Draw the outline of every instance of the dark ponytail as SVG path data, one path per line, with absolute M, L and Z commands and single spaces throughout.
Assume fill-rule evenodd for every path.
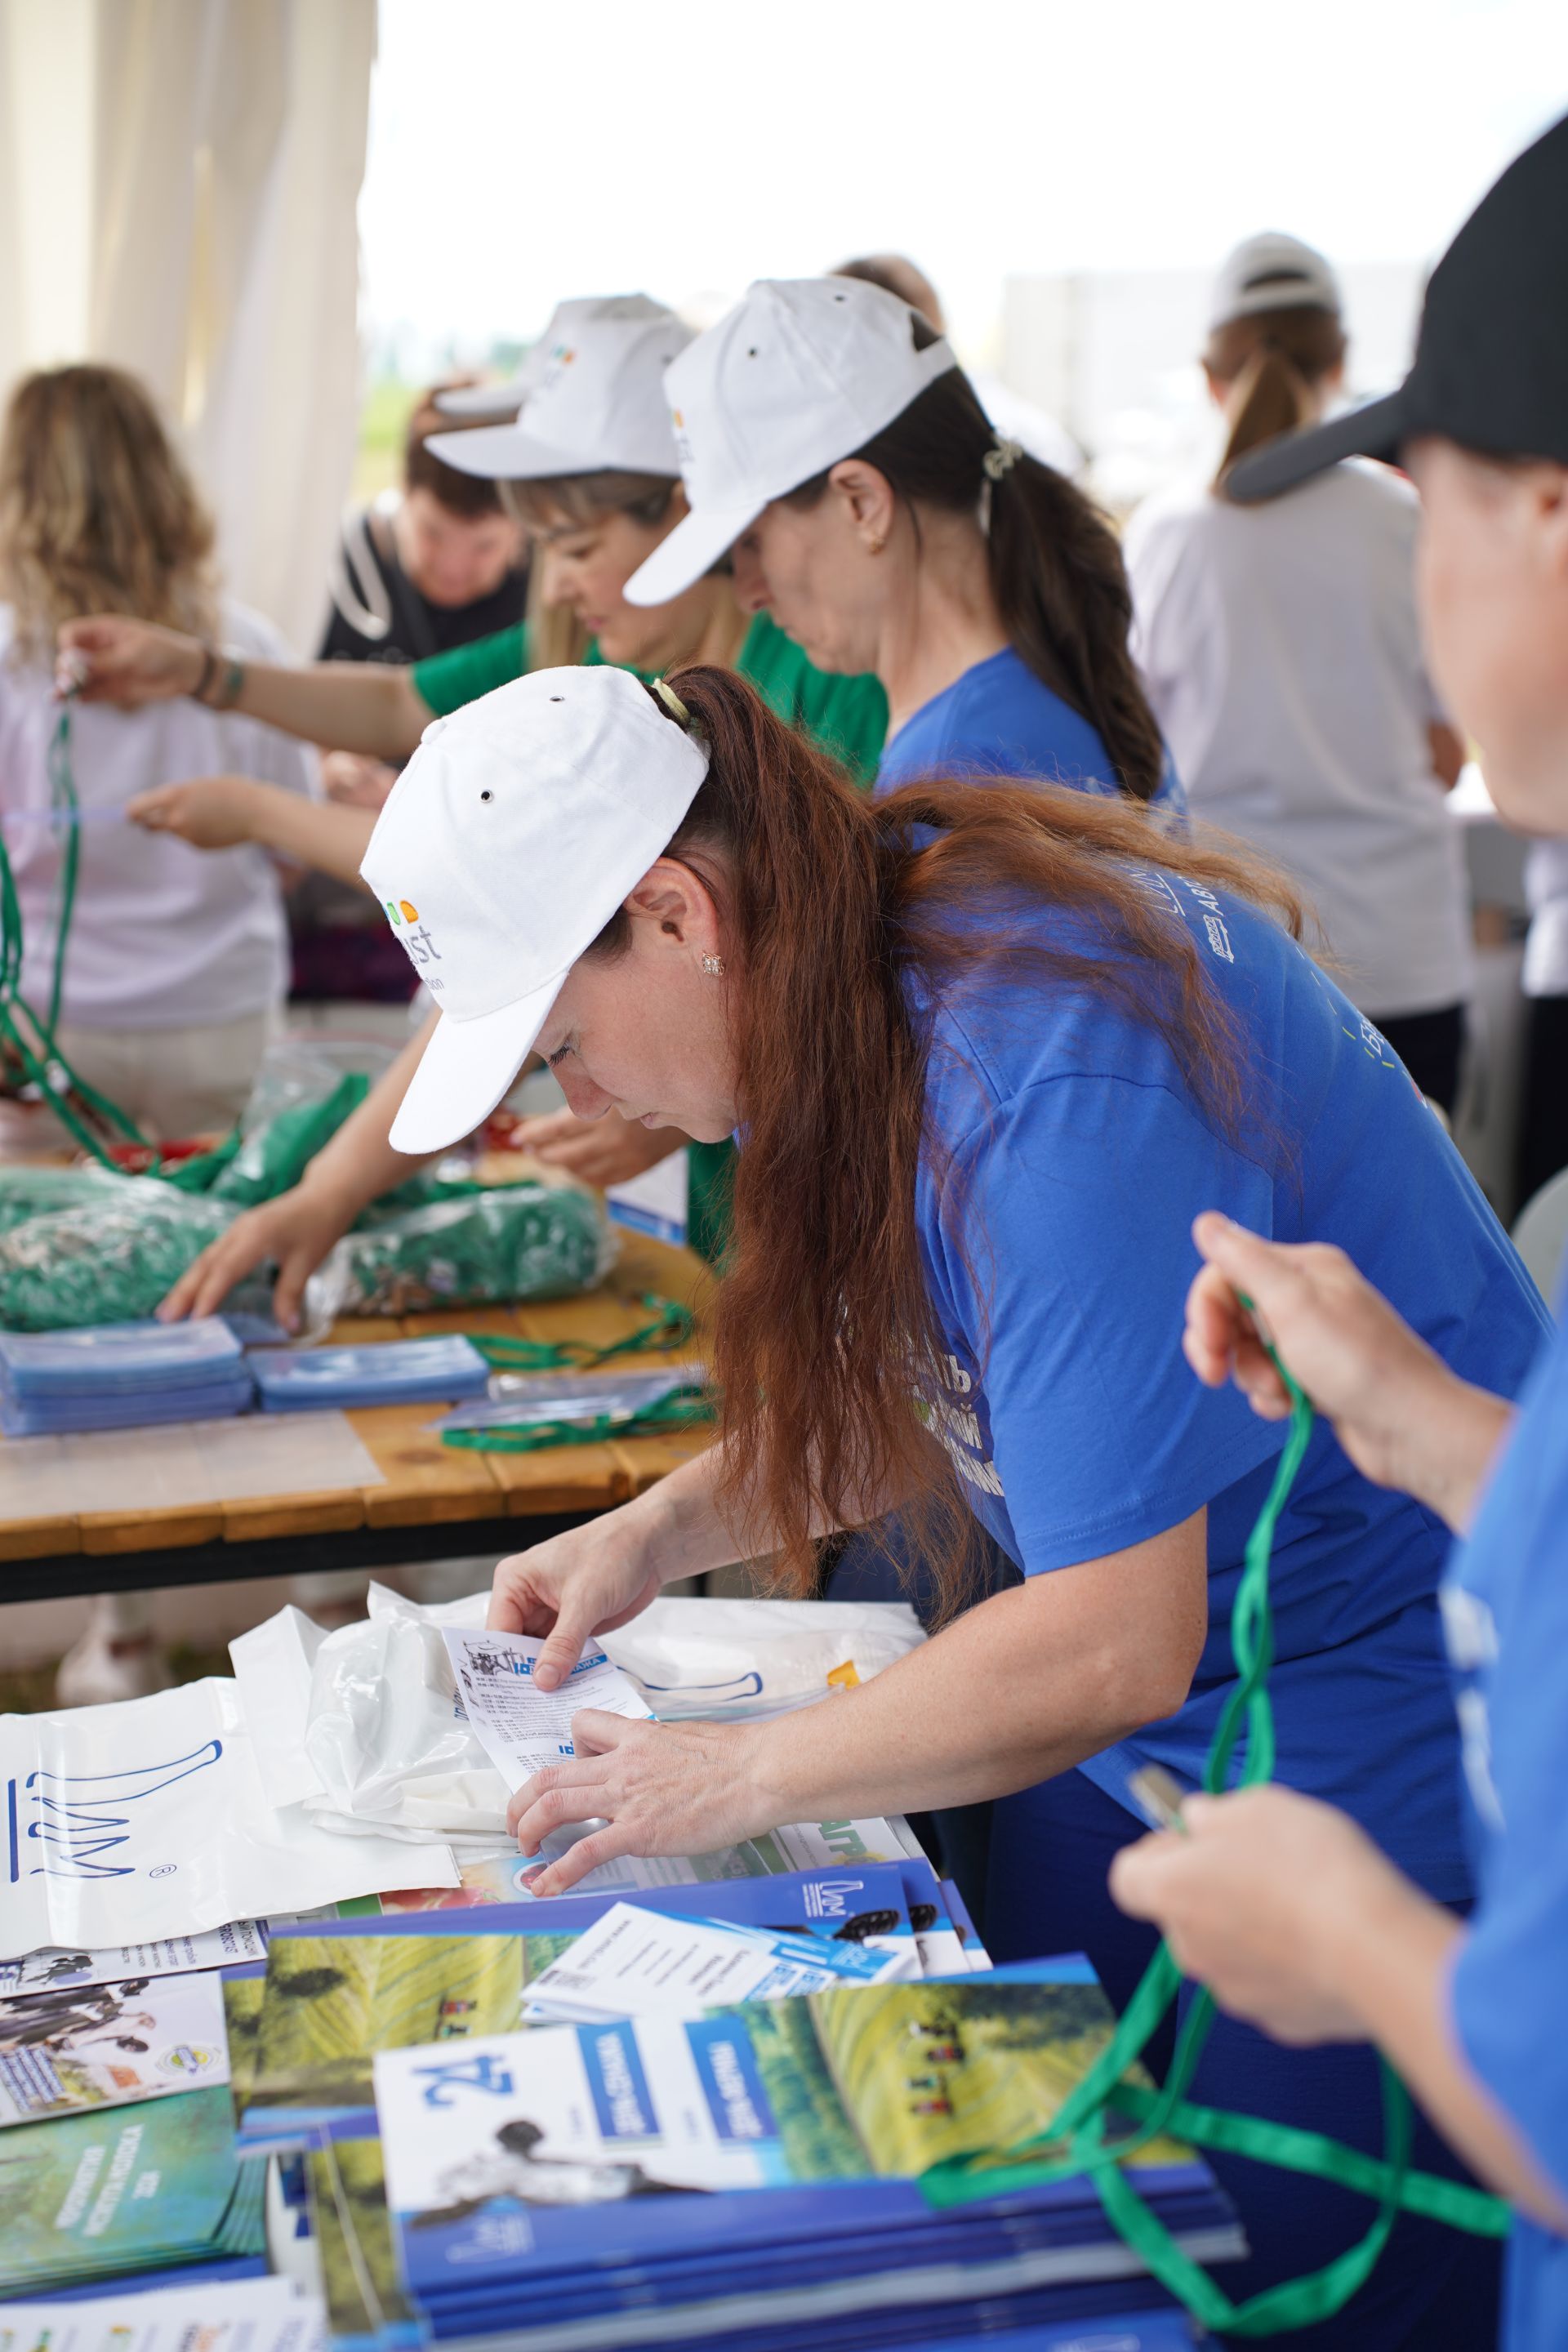
M 882 473 L 896 495 L 918 510 L 919 505 L 988 516 L 987 544 L 991 589 L 1012 646 L 1042 681 L 1100 733 L 1118 785 L 1131 798 L 1147 802 L 1158 790 L 1165 762 L 1163 740 L 1129 648 L 1131 602 L 1120 545 L 1108 521 L 1074 483 L 1021 452 L 992 478 L 999 456 L 1008 457 L 966 376 L 955 367 L 938 377 L 889 425 L 853 454 Z M 815 504 L 828 485 L 824 473 L 791 493 L 785 503 Z M 935 339 L 923 319 L 911 315 L 917 349 Z
M 1343 360 L 1348 344 L 1338 313 L 1319 307 L 1300 305 L 1231 320 L 1213 331 L 1204 355 L 1204 365 L 1213 383 L 1225 387 L 1228 436 L 1212 488 L 1219 493 L 1232 467 L 1248 451 L 1279 436 L 1298 431 L 1315 418 L 1317 387 Z

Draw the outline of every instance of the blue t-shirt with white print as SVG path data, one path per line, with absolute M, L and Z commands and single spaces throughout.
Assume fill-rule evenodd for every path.
M 979 782 L 1010 780 L 1041 781 L 1103 793 L 1116 791 L 1112 763 L 1098 730 L 1042 681 L 1015 649 L 1008 647 L 972 667 L 913 714 L 883 748 L 873 791 L 879 797 L 910 782 L 936 778 Z M 1161 782 L 1150 804 L 1176 815 L 1185 813 L 1185 796 L 1167 751 Z
M 1443 1597 L 1479 1853 L 1479 1904 L 1453 1975 L 1450 2011 L 1465 2057 L 1527 2142 L 1539 2168 L 1568 2202 L 1568 2037 L 1563 2027 L 1568 1973 L 1568 1331 L 1560 1330 L 1542 1353 L 1521 1401 L 1521 1414 L 1489 1483 L 1468 1539 L 1457 1548 Z M 1509 2250 L 1504 2297 L 1506 2352 L 1556 2352 L 1568 2344 L 1568 2241 L 1520 2217 Z
M 928 1159 L 916 1201 L 929 1281 L 948 1352 L 928 1399 L 973 1511 L 1027 1578 L 1123 1549 L 1208 1509 L 1209 1629 L 1190 1697 L 1177 1713 L 1121 1744 L 1111 1793 L 1121 1794 L 1129 1764 L 1152 1759 L 1194 1782 L 1233 1677 L 1228 1620 L 1248 1534 L 1268 1487 L 1284 1426 L 1258 1420 L 1237 1391 L 1203 1388 L 1182 1354 L 1184 1297 L 1199 1263 L 1190 1227 L 1199 1211 L 1217 1208 L 1266 1236 L 1335 1242 L 1464 1378 L 1514 1394 L 1547 1326 L 1540 1297 L 1445 1132 L 1380 1034 L 1266 915 L 1164 873 L 1144 884 L 1199 949 L 1205 976 L 1232 1014 L 1246 1123 L 1238 1138 L 1217 1132 L 1157 1029 L 1099 994 L 1062 982 L 973 971 L 920 1017 L 931 1025 L 926 1108 L 946 1167 L 944 1213 Z M 1271 1677 L 1281 1780 L 1345 1807 L 1431 1894 L 1452 1901 L 1470 1891 L 1461 1826 L 1458 1738 L 1436 1596 L 1449 1542 L 1442 1524 L 1410 1499 L 1373 1487 L 1320 1423 L 1278 1530 L 1272 1563 L 1277 1656 Z M 1039 940 L 1099 958 L 1114 951 L 1060 908 L 1026 914 Z

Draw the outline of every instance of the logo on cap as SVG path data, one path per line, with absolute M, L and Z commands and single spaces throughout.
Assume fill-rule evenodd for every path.
M 406 898 L 384 902 L 390 923 L 404 933 L 401 941 L 412 962 L 420 967 L 442 961 L 427 928 L 419 923 L 417 909 Z M 426 971 L 422 971 L 421 976 L 431 990 L 440 992 L 443 982 Z

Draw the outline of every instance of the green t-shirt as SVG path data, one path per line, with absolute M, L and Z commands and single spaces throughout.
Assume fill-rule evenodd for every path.
M 797 646 L 763 613 L 752 621 L 736 659 L 737 672 L 751 681 L 777 715 L 840 760 L 858 782 L 870 783 L 886 736 L 888 713 L 885 691 L 874 676 L 837 676 L 816 670 Z M 417 693 L 435 715 L 444 716 L 525 674 L 530 667 L 526 623 L 414 664 L 409 674 Z M 603 657 L 595 640 L 583 656 L 585 665 L 601 665 Z
M 874 777 L 887 731 L 888 709 L 884 689 L 873 675 L 840 676 L 816 671 L 797 646 L 764 613 L 754 615 L 736 658 L 736 670 L 752 683 L 777 715 L 839 761 L 858 783 L 868 786 Z M 525 623 L 415 664 L 409 673 L 416 689 L 432 712 L 442 717 L 525 674 L 530 667 Z M 689 1162 L 689 1241 L 709 1261 L 718 1259 L 726 1235 L 734 1147 L 728 1143 L 690 1145 Z M 585 666 L 603 663 L 595 640 L 583 656 Z

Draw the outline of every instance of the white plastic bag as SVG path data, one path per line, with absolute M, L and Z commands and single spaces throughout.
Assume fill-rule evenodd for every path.
M 4 1783 L 7 1871 L 0 1897 L 0 1958 L 48 1946 L 81 1950 L 176 1937 L 245 1918 L 303 1910 L 410 1884 L 407 1849 L 378 1836 L 352 1844 L 324 1835 L 298 1805 L 274 1808 L 253 1748 L 237 1684 L 211 1678 L 145 1698 L 66 1712 L 0 1717 L 0 1783 Z M 452 1887 L 460 1883 L 451 1855 L 437 1847 L 420 1856 L 417 1883 Z

